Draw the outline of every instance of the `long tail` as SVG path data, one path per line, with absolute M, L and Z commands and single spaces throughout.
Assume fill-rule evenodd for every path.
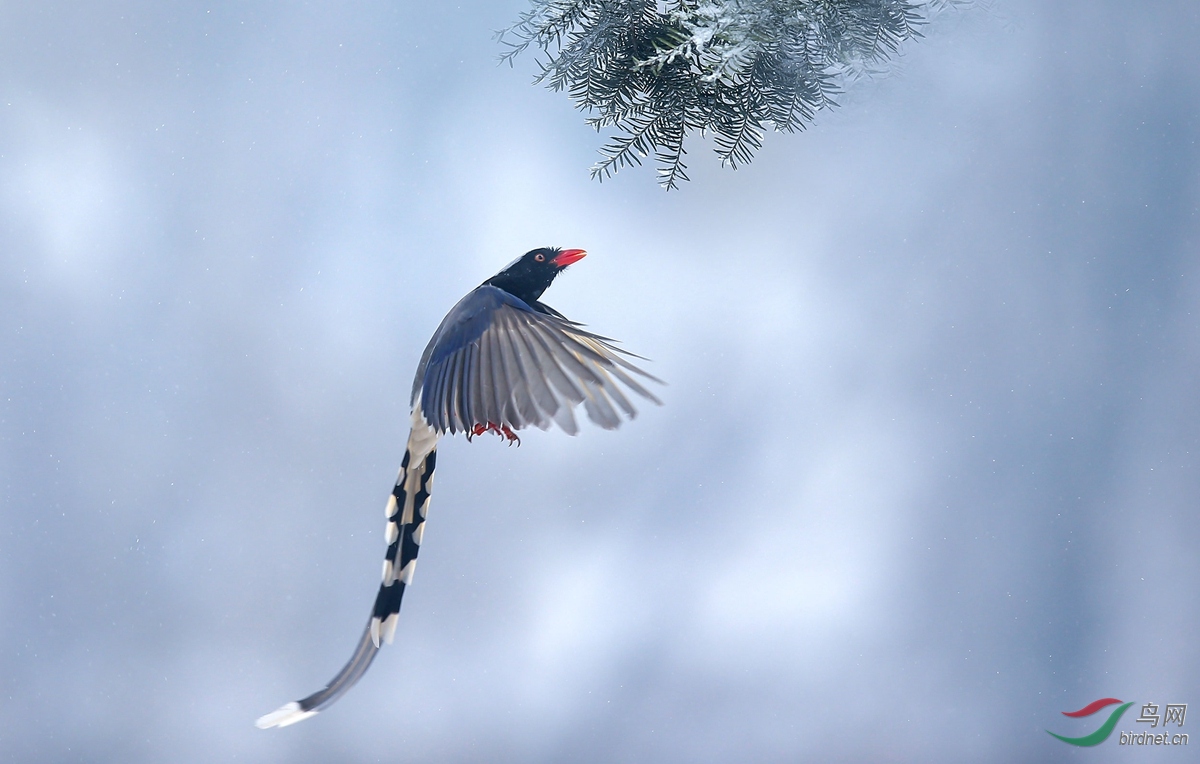
M 411 583 L 423 537 L 424 526 L 436 460 L 435 447 L 424 456 L 419 467 L 410 468 L 411 450 L 406 451 L 399 478 L 387 505 L 385 536 L 387 544 L 381 582 L 367 630 L 374 647 L 379 648 L 381 639 L 390 644 L 393 640 L 405 587 Z
M 346 692 L 364 675 L 374 659 L 382 641 L 392 643 L 405 587 L 411 583 L 420 547 L 436 461 L 437 434 L 425 424 L 418 405 L 414 410 L 412 430 L 396 483 L 386 507 L 387 526 L 385 530 L 386 550 L 381 583 L 370 618 L 351 658 L 325 688 L 298 701 L 291 702 L 257 720 L 256 726 L 263 729 L 288 726 L 314 715 L 333 703 Z

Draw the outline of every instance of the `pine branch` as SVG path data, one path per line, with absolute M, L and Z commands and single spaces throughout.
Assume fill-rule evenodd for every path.
M 762 146 L 766 129 L 793 133 L 811 123 L 819 111 L 837 105 L 833 98 L 848 81 L 879 72 L 935 13 L 970 0 L 668 0 L 661 11 L 656 0 L 531 0 L 533 6 L 496 37 L 507 47 L 500 60 L 510 63 L 531 46 L 542 50 L 536 82 L 558 91 L 565 91 L 595 129 L 615 128 L 617 132 L 604 147 L 590 174 L 599 181 L 654 154 L 661 186 L 670 189 L 687 180 L 684 143 L 690 132 L 712 133 L 718 160 L 734 169 L 749 162 Z

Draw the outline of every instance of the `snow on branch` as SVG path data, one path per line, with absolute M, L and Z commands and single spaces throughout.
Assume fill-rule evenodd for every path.
M 848 78 L 867 74 L 897 53 L 902 43 L 920 36 L 919 28 L 932 14 L 957 0 L 532 0 L 532 7 L 497 37 L 509 48 L 501 57 L 509 62 L 532 45 L 544 53 L 535 82 L 568 94 L 596 130 L 615 129 L 616 135 L 601 150 L 602 157 L 590 172 L 601 181 L 623 166 L 636 165 L 654 153 L 661 185 L 670 190 L 686 179 L 684 139 L 693 131 L 712 135 L 721 164 L 733 167 L 749 162 L 761 145 L 766 128 L 789 132 L 805 128 L 820 110 L 836 104 L 832 99 Z

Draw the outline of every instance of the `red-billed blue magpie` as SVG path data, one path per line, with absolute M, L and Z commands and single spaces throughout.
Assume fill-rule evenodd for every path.
M 514 431 L 531 425 L 546 430 L 553 422 L 570 435 L 578 433 L 573 411 L 581 402 L 590 420 L 609 430 L 620 426 L 622 412 L 631 419 L 637 412 L 617 383 L 660 405 L 660 401 L 632 375 L 661 382 L 626 359 L 641 358 L 616 347 L 610 339 L 589 332 L 538 300 L 560 272 L 586 255 L 582 249 L 539 248 L 526 253 L 461 299 L 441 322 L 420 359 L 411 393 L 411 430 L 397 480 L 386 505 L 385 554 L 381 584 L 366 628 L 351 659 L 324 689 L 257 719 L 258 728 L 284 727 L 309 717 L 332 704 L 364 675 L 382 643 L 393 641 L 404 589 L 411 582 L 423 536 L 439 437 L 464 432 L 468 438 L 490 432 L 519 443 Z

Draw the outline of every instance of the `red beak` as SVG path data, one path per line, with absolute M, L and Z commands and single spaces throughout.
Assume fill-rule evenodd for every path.
M 560 252 L 551 262 L 558 268 L 562 268 L 572 264 L 584 258 L 587 254 L 585 250 L 579 249 L 567 249 Z

